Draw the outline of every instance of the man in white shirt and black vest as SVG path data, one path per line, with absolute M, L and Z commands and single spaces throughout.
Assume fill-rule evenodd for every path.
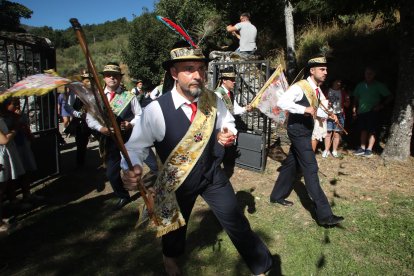
M 222 99 L 227 108 L 230 112 L 235 118 L 236 123 L 236 127 L 238 130 L 245 129 L 245 124 L 242 120 L 240 115 L 241 115 L 252 110 L 251 106 L 249 104 L 243 107 L 239 105 L 235 98 L 234 91 L 236 80 L 236 75 L 232 68 L 226 68 L 221 71 L 220 80 L 219 84 L 215 91 L 216 95 L 221 99 Z M 225 154 L 223 160 L 223 169 L 226 174 L 230 179 L 234 172 L 235 162 L 238 156 L 236 144 L 225 148 Z
M 134 166 L 134 171 L 127 171 L 126 162 L 122 162 L 124 184 L 126 188 L 135 190 L 142 174 L 142 163 L 147 153 L 146 148 L 153 143 L 164 165 L 154 186 L 154 215 L 152 219 L 157 221 L 157 236 L 162 236 L 162 246 L 165 269 L 168 275 L 181 275 L 176 259 L 185 252 L 187 223 L 197 198 L 200 194 L 208 204 L 227 233 L 253 274 L 262 275 L 271 268 L 272 257 L 266 246 L 251 229 L 248 221 L 238 206 L 234 191 L 228 179 L 220 167 L 220 149 L 233 143 L 236 132 L 234 119 L 221 100 L 211 91 L 206 90 L 204 86 L 208 61 L 200 49 L 191 48 L 182 44 L 176 44 L 171 53 L 171 59 L 163 63 L 163 67 L 170 73 L 175 82 L 173 89 L 147 106 L 142 119 L 139 131 L 134 129 L 131 137 L 126 146 Z
M 128 91 L 123 91 L 121 84 L 122 74 L 119 64 L 111 62 L 105 65 L 102 73 L 105 84 L 104 92 L 110 104 L 121 130 L 124 141 L 128 141 L 133 128 L 137 123 L 142 113 L 140 105 L 136 96 Z M 120 166 L 121 154 L 115 142 L 110 136 L 110 129 L 106 126 L 102 125 L 101 121 L 94 117 L 88 112 L 86 118 L 87 123 L 90 128 L 99 131 L 101 135 L 100 142 L 100 149 L 106 168 L 106 175 L 116 196 L 119 198 L 113 210 L 119 210 L 131 201 L 129 193 L 123 186 L 120 174 Z
M 308 60 L 306 72 L 309 77 L 294 84 L 281 96 L 277 104 L 281 109 L 289 111 L 287 127 L 287 132 L 291 142 L 290 151 L 279 171 L 280 172 L 270 196 L 270 202 L 277 203 L 286 206 L 290 206 L 294 203 L 285 199 L 292 190 L 298 172 L 301 170 L 303 174 L 305 182 L 305 186 L 309 195 L 315 204 L 316 218 L 319 225 L 328 226 L 337 225 L 343 221 L 343 217 L 334 215 L 328 200 L 320 185 L 318 174 L 318 166 L 311 143 L 311 138 L 314 127 L 314 121 L 320 102 L 320 95 L 322 92 L 319 86 L 325 81 L 327 74 L 327 63 L 325 57 L 319 57 Z M 331 119 L 337 121 L 336 115 L 331 115 Z

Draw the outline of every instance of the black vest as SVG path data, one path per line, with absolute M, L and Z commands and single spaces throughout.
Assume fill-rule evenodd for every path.
M 294 125 L 297 127 L 301 127 L 308 132 L 310 129 L 311 133 L 312 133 L 314 126 L 314 120 L 312 116 L 304 115 L 306 114 L 289 113 L 288 120 L 288 126 Z M 311 105 L 310 104 L 305 94 L 303 94 L 303 96 L 301 100 L 295 103 L 297 104 L 305 107 L 309 107 Z
M 160 142 L 155 142 L 154 145 L 161 160 L 164 163 L 172 151 L 181 140 L 187 132 L 191 124 L 181 107 L 176 109 L 173 102 L 172 93 L 166 93 L 157 99 L 162 111 L 165 123 L 165 134 L 164 139 Z M 203 152 L 187 179 L 185 180 L 195 181 L 199 181 L 203 176 L 210 180 L 212 176 L 211 173 L 217 165 L 217 161 L 222 153 L 220 148 L 224 148 L 218 144 L 216 137 L 217 130 L 216 132 L 214 125 L 214 132 L 211 136 L 209 141 Z

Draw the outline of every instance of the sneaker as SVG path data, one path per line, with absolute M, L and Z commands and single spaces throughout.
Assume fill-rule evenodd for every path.
M 365 149 L 360 148 L 353 153 L 355 156 L 361 156 L 365 154 Z
M 329 156 L 330 152 L 325 150 L 322 152 L 322 158 L 327 158 Z
M 369 150 L 367 149 L 364 154 L 363 157 L 368 157 L 369 158 L 373 156 L 372 150 Z
M 336 151 L 332 151 L 332 156 L 336 158 L 338 158 L 342 157 L 341 154 L 340 154 Z

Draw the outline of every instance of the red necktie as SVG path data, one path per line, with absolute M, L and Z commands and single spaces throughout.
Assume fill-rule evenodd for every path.
M 319 94 L 320 92 L 318 86 L 316 89 L 316 96 L 319 100 Z
M 192 102 L 191 104 L 185 103 L 185 104 L 191 108 L 192 112 L 191 119 L 190 117 L 190 122 L 192 123 L 197 112 L 197 102 Z
M 231 99 L 231 92 L 229 90 L 227 94 L 230 99 Z
M 110 94 L 109 98 L 109 102 L 111 102 L 115 96 L 115 91 L 111 91 L 110 93 L 109 91 L 109 96 Z

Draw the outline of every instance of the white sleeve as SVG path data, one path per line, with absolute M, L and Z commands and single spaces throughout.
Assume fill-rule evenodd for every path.
M 135 126 L 137 123 L 139 119 L 139 118 L 142 114 L 142 109 L 140 105 L 137 97 L 134 97 L 131 101 L 131 108 L 134 115 L 134 117 L 130 122 L 131 124 Z
M 283 110 L 285 110 L 291 113 L 304 114 L 305 112 L 306 107 L 296 104 L 296 102 L 301 100 L 304 96 L 304 94 L 301 88 L 297 85 L 292 85 L 286 92 L 282 94 L 277 103 L 277 106 L 281 108 Z
M 221 99 L 217 98 L 217 118 L 216 129 L 220 129 L 221 130 L 225 127 L 236 135 L 237 134 L 237 130 L 235 126 L 235 120 L 231 113 L 230 113 Z
M 240 115 L 245 113 L 246 112 L 246 108 L 245 107 L 241 107 L 235 100 L 233 104 L 234 111 L 234 115 Z
M 158 90 L 158 86 L 156 87 L 152 90 L 150 94 L 150 98 L 153 100 L 157 99 L 157 95 L 159 91 Z
M 95 130 L 100 131 L 100 130 L 103 126 L 89 113 L 86 113 L 86 120 L 87 124 L 90 128 Z
M 133 129 L 131 136 L 125 146 L 130 158 L 133 166 L 137 164 L 142 166 L 144 161 L 148 155 L 148 151 L 155 141 L 159 142 L 163 140 L 165 135 L 165 124 L 163 114 L 160 106 L 158 102 L 154 101 L 146 107 L 142 115 L 137 122 Z M 121 162 L 121 166 L 124 170 L 128 169 L 127 161 L 122 156 Z

